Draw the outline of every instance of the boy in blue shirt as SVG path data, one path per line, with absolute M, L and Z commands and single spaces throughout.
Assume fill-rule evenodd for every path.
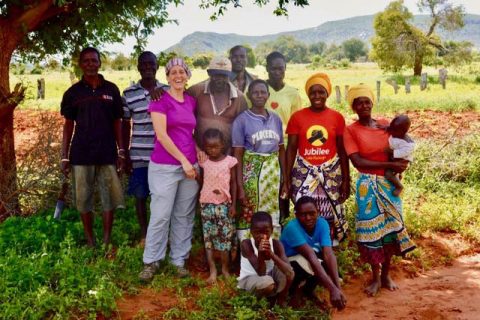
M 305 196 L 297 200 L 295 207 L 295 214 L 296 218 L 289 222 L 283 231 L 280 239 L 285 249 L 285 252 L 294 270 L 295 276 L 291 286 L 290 291 L 293 295 L 292 300 L 293 305 L 298 301 L 301 285 L 304 281 L 303 292 L 305 296 L 314 297 L 313 292 L 318 283 L 329 289 L 331 305 L 341 311 L 346 305 L 346 299 L 340 287 L 336 257 L 333 252 L 328 223 L 323 218 L 318 216 L 318 211 L 313 198 Z

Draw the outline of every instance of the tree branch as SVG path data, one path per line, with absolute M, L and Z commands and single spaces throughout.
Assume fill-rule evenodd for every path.
M 67 13 L 73 10 L 74 6 L 72 3 L 68 3 L 62 6 L 56 6 L 53 0 L 40 0 L 37 5 L 34 6 L 29 9 L 24 10 L 22 14 L 18 18 L 13 21 L 14 24 L 23 29 L 25 33 L 35 30 L 39 24 L 59 14 L 63 13 Z

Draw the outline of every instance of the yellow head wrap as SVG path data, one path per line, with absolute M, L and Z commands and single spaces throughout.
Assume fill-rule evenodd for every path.
M 305 86 L 305 90 L 308 97 L 310 87 L 316 84 L 318 84 L 322 86 L 322 87 L 326 89 L 328 96 L 330 96 L 331 91 L 332 87 L 331 82 L 328 75 L 324 73 L 318 72 L 320 73 L 316 73 L 309 77 L 309 78 L 306 82 Z
M 365 97 L 369 98 L 372 102 L 373 105 L 375 103 L 375 99 L 373 90 L 367 85 L 363 84 L 359 84 L 354 86 L 350 87 L 347 93 L 347 100 L 351 108 L 352 106 L 353 108 L 353 101 L 357 98 L 361 97 Z

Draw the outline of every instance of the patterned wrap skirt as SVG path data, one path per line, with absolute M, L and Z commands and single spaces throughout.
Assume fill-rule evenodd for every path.
M 294 203 L 303 196 L 309 196 L 315 199 L 320 215 L 328 221 L 333 231 L 334 238 L 339 241 L 343 240 L 346 236 L 348 225 L 345 215 L 345 208 L 343 204 L 339 202 L 340 194 L 340 188 L 342 181 L 342 177 L 339 157 L 337 156 L 322 164 L 317 166 L 311 164 L 300 156 L 297 156 L 295 164 L 292 170 L 291 195 Z
M 408 235 L 403 219 L 401 199 L 393 195 L 394 185 L 383 176 L 360 173 L 357 183 L 356 198 L 356 233 L 360 254 L 365 261 L 372 264 L 378 264 L 384 262 L 386 256 L 397 255 L 403 255 L 416 247 Z
M 265 154 L 255 153 L 247 150 L 244 154 L 243 161 L 243 182 L 246 201 L 247 205 L 243 206 L 237 221 L 237 229 L 249 229 L 252 215 L 258 211 L 264 211 L 268 213 L 272 216 L 274 230 L 280 228 L 279 197 L 281 173 L 280 166 L 278 159 L 278 153 Z

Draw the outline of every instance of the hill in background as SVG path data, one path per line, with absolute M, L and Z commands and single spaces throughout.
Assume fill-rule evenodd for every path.
M 222 34 L 211 32 L 195 32 L 185 37 L 178 43 L 165 50 L 168 52 L 173 51 L 190 56 L 200 53 L 214 52 L 217 53 L 224 53 L 233 46 L 239 44 L 248 44 L 254 48 L 261 42 L 271 41 L 282 35 L 290 35 L 301 41 L 309 44 L 322 41 L 328 44 L 334 43 L 339 44 L 346 40 L 353 38 L 361 39 L 369 44 L 371 39 L 374 35 L 373 23 L 374 15 L 361 16 L 340 20 L 326 22 L 316 27 L 311 28 L 268 35 L 258 36 L 245 36 L 231 33 L 229 34 Z M 468 14 L 464 18 L 465 24 L 464 28 L 453 32 L 449 32 L 439 29 L 437 32 L 443 40 L 465 41 L 469 41 L 473 43 L 475 48 L 480 48 L 480 15 L 474 15 Z M 422 29 L 426 29 L 429 16 L 425 15 L 416 15 L 413 22 Z

